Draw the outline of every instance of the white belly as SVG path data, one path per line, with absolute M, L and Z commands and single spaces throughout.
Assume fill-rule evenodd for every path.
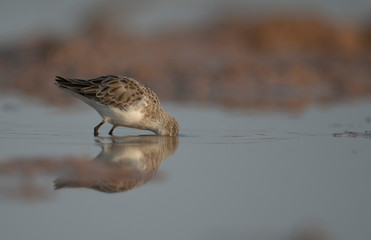
M 119 109 L 104 105 L 101 104 L 91 99 L 85 97 L 72 91 L 67 90 L 63 89 L 82 100 L 89 105 L 95 109 L 102 117 L 104 119 L 116 126 L 124 126 L 138 128 L 144 128 L 140 125 L 140 121 L 144 118 L 143 117 L 142 109 L 147 106 L 146 98 L 144 98 L 134 106 L 129 107 L 126 112 Z
M 97 106 L 95 108 L 102 117 L 102 118 L 106 119 L 110 122 L 115 125 L 130 126 L 139 124 L 143 117 L 143 113 L 138 109 L 128 109 L 128 111 L 123 111 L 115 108 L 104 106 Z
M 84 100 L 91 106 L 101 115 L 103 119 L 107 119 L 107 121 L 113 124 L 113 125 L 134 127 L 139 126 L 139 124 L 143 117 L 143 113 L 141 112 L 143 105 L 138 105 L 133 107 L 129 107 L 127 111 L 123 111 L 119 109 L 104 105 L 98 103 L 92 100 L 88 99 L 88 101 Z

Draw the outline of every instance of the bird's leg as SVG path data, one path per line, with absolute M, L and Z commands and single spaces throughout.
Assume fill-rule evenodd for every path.
M 99 128 L 106 122 L 106 119 L 103 119 L 105 120 L 101 120 L 103 121 L 99 123 L 94 129 L 94 136 L 98 136 L 99 133 L 98 132 Z
M 113 125 L 113 126 L 109 132 L 109 136 L 110 134 L 112 137 L 113 133 L 113 132 L 116 127 L 116 126 Z

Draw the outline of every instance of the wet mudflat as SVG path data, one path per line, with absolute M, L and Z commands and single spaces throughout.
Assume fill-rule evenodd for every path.
M 152 133 L 119 128 L 115 137 L 108 137 L 109 126 L 102 126 L 101 137 L 93 138 L 93 127 L 101 120 L 96 112 L 83 105 L 67 108 L 57 108 L 24 103 L 13 98 L 1 98 L 0 103 L 0 225 L 1 239 L 93 239 L 114 238 L 139 239 L 291 239 L 302 226 L 319 225 L 337 239 L 366 239 L 371 235 L 370 224 L 371 191 L 369 187 L 371 163 L 370 159 L 371 101 L 367 100 L 324 107 L 313 107 L 301 115 L 282 113 L 255 113 L 204 106 L 188 106 L 169 104 L 164 107 L 180 121 L 181 135 L 177 138 L 138 135 Z

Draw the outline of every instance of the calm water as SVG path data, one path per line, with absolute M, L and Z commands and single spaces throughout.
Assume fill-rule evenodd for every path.
M 291 239 L 299 227 L 317 225 L 324 229 L 337 239 L 368 239 L 371 234 L 371 191 L 369 185 L 371 178 L 371 141 L 367 134 L 356 137 L 333 137 L 334 133 L 349 131 L 361 133 L 371 129 L 371 101 L 367 100 L 322 108 L 314 107 L 299 116 L 280 113 L 251 113 L 239 111 L 228 111 L 214 107 L 170 105 L 165 106 L 179 121 L 181 128 L 181 137 L 175 138 L 136 135 L 150 133 L 122 128 L 116 129 L 114 138 L 107 137 L 110 125 L 101 127 L 102 137 L 93 138 L 93 128 L 100 120 L 98 114 L 83 105 L 65 109 L 23 103 L 13 98 L 1 98 L 0 103 L 0 223 L 1 239 L 202 239 Z

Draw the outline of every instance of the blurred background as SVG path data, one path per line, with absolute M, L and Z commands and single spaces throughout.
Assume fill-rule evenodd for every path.
M 105 239 L 110 237 L 136 239 L 286 239 L 291 240 L 368 239 L 371 234 L 370 190 L 371 86 L 371 0 L 179 0 L 175 1 L 165 0 L 71 0 L 55 1 L 33 0 L 1 0 L 0 8 L 0 239 Z M 157 136 L 137 136 L 152 133 L 124 128 L 115 129 L 115 137 L 106 137 L 110 127 L 107 123 L 101 129 L 102 136 L 93 138 L 93 128 L 101 119 L 95 111 L 54 86 L 55 76 L 88 79 L 111 74 L 132 77 L 152 88 L 159 96 L 167 111 L 176 117 L 180 126 L 180 136 L 168 142 Z M 102 165 L 93 165 L 98 156 L 105 157 L 100 163 L 121 162 L 126 166 L 109 187 L 112 173 L 107 171 L 99 181 Z M 123 185 L 115 189 L 124 193 L 105 194 L 97 191 L 110 191 L 117 183 Z M 80 176 L 87 177 L 81 185 L 73 183 Z M 73 179 L 69 183 L 66 172 L 72 172 Z M 116 175 L 121 169 L 113 164 Z M 71 189 L 80 187 L 96 189 Z
M 41 0 L 21 1 L 2 0 L 0 10 L 0 91 L 20 92 L 43 100 L 48 103 L 62 105 L 71 104 L 74 100 L 52 85 L 56 75 L 86 79 L 110 74 L 130 76 L 150 86 L 162 100 L 181 102 L 209 103 L 232 107 L 241 107 L 251 109 L 282 109 L 292 111 L 301 111 L 311 103 L 326 103 L 369 96 L 371 92 L 371 2 L 364 0 L 327 0 L 323 1 L 303 0 L 232 0 L 227 2 L 220 0 L 180 1 L 156 0 L 124 1 L 114 0 L 108 1 L 86 0 L 50 2 Z

